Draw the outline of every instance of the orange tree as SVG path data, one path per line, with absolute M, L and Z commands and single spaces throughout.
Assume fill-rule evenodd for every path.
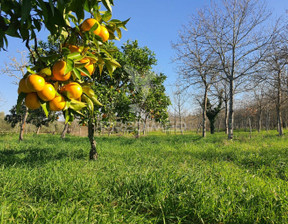
M 1 0 L 1 7 L 0 24 L 3 32 L 0 33 L 0 49 L 4 49 L 8 45 L 7 36 L 21 38 L 25 43 L 30 52 L 32 63 L 20 83 L 18 91 L 19 96 L 16 104 L 20 107 L 24 99 L 27 107 L 32 110 L 42 107 L 43 111 L 48 115 L 49 111 L 63 111 L 66 122 L 71 122 L 76 115 L 88 117 L 88 125 L 89 139 L 91 144 L 90 159 L 97 159 L 96 143 L 93 137 L 94 135 L 94 110 L 103 105 L 98 100 L 95 92 L 93 91 L 94 81 L 102 76 L 111 76 L 116 68 L 121 66 L 111 55 L 112 51 L 107 41 L 121 38 L 121 28 L 125 29 L 125 25 L 129 20 L 123 21 L 112 19 L 112 12 L 113 0 L 86 0 L 82 1 L 76 0 L 51 0 L 47 1 L 41 0 L 22 0 L 24 1 Z M 49 52 L 44 55 L 38 51 L 37 32 L 41 31 L 45 26 L 50 33 L 50 39 L 60 47 L 53 52 Z M 91 18 L 84 20 L 85 11 L 91 14 Z M 106 11 L 100 11 L 101 6 L 106 8 Z
M 153 65 L 155 65 L 157 61 L 154 53 L 147 47 L 140 47 L 137 41 L 127 41 L 119 50 L 113 45 L 110 47 L 115 49 L 113 56 L 121 65 L 121 67 L 116 69 L 112 77 L 108 76 L 102 76 L 95 80 L 96 91 L 103 106 L 100 110 L 96 111 L 98 118 L 102 119 L 101 125 L 110 127 L 117 123 L 117 129 L 124 126 L 120 123 L 134 122 L 135 120 L 144 122 L 144 127 L 148 118 L 164 124 L 168 119 L 167 108 L 170 103 L 169 99 L 165 93 L 165 88 L 163 84 L 166 78 L 166 76 L 162 74 L 158 75 L 151 71 Z M 84 119 L 81 123 L 85 123 Z

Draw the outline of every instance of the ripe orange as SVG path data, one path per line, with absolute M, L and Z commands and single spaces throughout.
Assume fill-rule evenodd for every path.
M 52 71 L 53 75 L 52 79 L 58 81 L 67 81 L 71 76 L 71 72 L 69 72 L 66 74 L 65 75 L 66 63 L 65 61 L 57 61 L 53 66 Z
M 84 66 L 88 71 L 91 76 L 94 70 L 94 65 L 89 63 L 88 63 Z M 86 76 L 86 74 L 82 72 L 81 73 L 82 76 Z
M 106 27 L 105 26 L 101 26 L 101 30 L 99 34 L 99 35 L 102 39 L 104 43 L 105 42 L 109 39 L 109 33 Z
M 19 83 L 18 94 L 22 93 L 20 92 L 26 93 L 33 92 L 27 87 L 26 83 L 26 79 L 22 78 Z
M 26 79 L 26 85 L 31 91 L 29 92 L 35 92 L 40 91 L 44 88 L 45 84 L 45 79 L 43 77 L 36 74 L 33 74 L 29 75 Z
M 59 111 L 63 110 L 66 104 L 66 102 L 64 97 L 60 95 L 61 96 L 56 96 L 53 100 L 49 101 L 49 109 L 52 111 Z
M 40 98 L 44 101 L 50 101 L 55 98 L 56 93 L 55 89 L 52 84 L 48 83 L 46 83 L 46 84 L 42 90 L 38 92 L 37 93 Z
M 81 31 L 83 32 L 88 31 L 89 31 L 97 22 L 98 26 L 93 32 L 94 34 L 99 35 L 100 31 L 101 31 L 101 27 L 97 20 L 92 18 L 88 18 L 90 19 L 86 19 L 80 26 Z
M 79 61 L 83 64 L 85 64 L 84 66 L 88 71 L 90 75 L 92 74 L 94 70 L 94 66 L 93 63 L 91 63 L 90 59 L 86 58 L 83 58 L 83 59 Z M 86 76 L 86 73 L 85 75 L 82 71 L 81 74 L 82 76 Z
M 69 45 L 68 47 L 71 53 L 77 52 L 81 52 L 81 50 L 78 46 L 74 45 Z
M 67 97 L 71 99 L 77 99 L 81 97 L 83 90 L 82 92 L 82 88 L 81 85 L 75 82 L 72 82 L 68 84 L 63 86 L 60 91 L 61 93 L 65 92 L 67 93 Z
M 33 93 L 28 93 L 25 98 L 25 104 L 28 108 L 32 110 L 40 108 L 41 105 L 37 95 L 37 93 L 31 92 Z

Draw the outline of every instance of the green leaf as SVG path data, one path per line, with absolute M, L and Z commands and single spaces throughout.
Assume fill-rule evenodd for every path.
M 110 11 L 106 11 L 102 16 L 102 20 L 106 22 L 108 22 L 112 17 L 112 15 Z
M 100 11 L 96 11 L 96 13 L 94 13 L 94 16 L 97 21 L 101 21 L 102 19 L 102 17 L 100 13 L 98 12 Z
M 69 108 L 75 111 L 79 111 L 86 107 L 87 106 L 86 103 L 73 99 L 71 99 Z
M 42 30 L 41 29 L 41 24 L 39 20 L 35 19 L 33 19 L 34 26 L 35 26 L 38 31 Z
M 98 66 L 100 75 L 101 75 L 105 64 L 104 60 L 100 57 L 98 59 Z
M 41 103 L 41 106 L 47 118 L 48 118 L 49 112 L 47 108 L 47 102 L 43 102 L 45 103 Z
M 94 110 L 94 105 L 92 100 L 85 94 L 84 95 L 83 93 L 82 98 L 87 104 L 88 109 L 91 115 L 93 114 Z
M 122 37 L 122 33 L 121 29 L 117 28 L 116 29 L 117 35 L 120 40 Z
M 31 7 L 31 0 L 22 0 L 21 13 L 21 24 L 23 25 L 26 20 L 27 20 L 30 15 Z
M 32 69 L 29 67 L 31 66 L 29 66 L 26 67 L 27 72 L 29 72 L 31 74 L 37 73 Z
M 71 53 L 67 55 L 67 59 L 70 59 L 74 61 L 78 61 L 84 58 L 83 57 L 79 52 L 73 52 L 75 53 Z
M 64 74 L 66 74 L 72 71 L 74 67 L 74 61 L 70 59 L 67 59 L 66 64 L 66 66 Z
M 108 71 L 110 76 L 112 76 L 114 71 L 115 71 L 116 68 L 121 67 L 121 66 L 116 60 L 112 59 L 107 59 L 109 60 L 105 60 L 105 65 Z
M 20 110 L 22 103 L 25 98 L 27 94 L 22 92 L 18 95 L 16 109 L 16 111 L 17 114 L 20 112 Z
M 104 105 L 100 102 L 98 100 L 96 96 L 92 96 L 91 99 L 95 105 L 102 106 Z
M 21 26 L 19 22 L 17 21 L 18 22 L 14 22 L 10 23 L 8 28 L 6 32 L 7 35 L 14 37 L 21 38 L 20 34 L 18 32 L 19 27 Z
M 80 72 L 81 73 L 82 72 L 83 73 L 91 79 L 91 77 L 88 70 L 84 67 L 77 67 L 76 70 L 77 68 Z
M 112 8 L 109 0 L 101 0 L 101 1 L 108 11 L 109 10 L 111 12 L 112 12 Z
M 49 0 L 49 4 L 51 9 L 52 14 L 54 17 L 54 6 L 52 0 Z
M 82 77 L 80 72 L 77 68 L 73 68 L 72 73 L 73 71 L 73 73 L 77 79 L 82 80 Z
M 70 118 L 70 115 L 69 110 L 66 110 L 65 113 L 65 124 L 69 122 Z
M 82 86 L 83 93 L 85 93 L 88 97 L 92 98 L 91 97 L 95 96 L 95 91 L 94 93 L 93 89 L 90 89 L 92 88 L 88 85 L 84 85 L 86 86 Z

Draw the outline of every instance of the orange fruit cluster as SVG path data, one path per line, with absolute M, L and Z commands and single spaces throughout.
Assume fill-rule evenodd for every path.
M 66 105 L 66 100 L 63 94 L 70 99 L 81 100 L 81 96 L 83 92 L 81 85 L 76 82 L 72 81 L 62 86 L 57 89 L 54 87 L 58 86 L 58 82 L 50 83 L 41 76 L 36 74 L 31 74 L 26 77 L 21 79 L 19 83 L 18 94 L 22 93 L 20 92 L 26 93 L 25 104 L 29 109 L 34 110 L 40 108 L 42 102 L 49 102 L 49 109 L 52 111 L 60 111 L 64 109 Z M 71 73 L 64 74 L 65 66 L 65 61 L 59 61 L 54 64 L 53 69 L 53 73 L 52 80 L 59 81 L 67 81 L 71 77 Z
M 80 27 L 81 32 L 86 32 L 90 30 L 95 24 L 97 24 L 97 28 L 93 31 L 94 34 L 99 36 L 101 37 L 103 42 L 106 42 L 109 38 L 109 32 L 105 26 L 100 24 L 99 23 L 96 19 L 92 18 L 91 18 L 84 20 L 84 21 L 80 26 Z
M 75 77 L 72 71 L 67 72 L 67 62 L 63 60 L 58 60 L 53 64 L 52 69 L 48 68 L 44 68 L 36 74 L 25 75 L 19 82 L 18 94 L 25 93 L 25 105 L 32 110 L 40 108 L 46 101 L 49 106 L 47 109 L 54 111 L 58 111 L 65 110 L 66 106 L 70 108 L 68 103 L 66 102 L 74 100 L 81 101 L 81 97 L 83 93 L 82 85 L 75 81 Z M 97 25 L 97 26 L 93 33 L 101 37 L 103 42 L 106 42 L 109 38 L 109 32 L 105 26 L 101 24 L 95 19 L 90 18 L 85 20 L 80 26 L 81 33 L 89 31 Z M 79 69 L 82 76 L 92 75 L 95 69 L 96 60 L 88 56 L 83 56 L 84 58 L 74 61 L 83 68 L 84 67 L 88 71 L 83 71 L 83 69 Z M 82 54 L 84 48 L 71 44 L 63 45 L 68 48 L 71 53 L 77 52 Z M 85 97 L 83 96 L 84 100 L 85 102 Z

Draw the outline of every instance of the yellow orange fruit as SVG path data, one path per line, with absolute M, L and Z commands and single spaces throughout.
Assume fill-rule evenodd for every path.
M 72 82 L 68 84 L 63 86 L 60 91 L 61 93 L 66 92 L 68 98 L 72 99 L 76 99 L 80 98 L 83 92 L 81 85 L 75 82 Z
M 66 102 L 64 97 L 60 95 L 61 96 L 56 96 L 53 100 L 49 101 L 49 109 L 52 111 L 59 111 L 63 110 L 66 104 Z
M 83 32 L 88 31 L 89 31 L 97 22 L 98 26 L 93 32 L 94 34 L 99 35 L 100 31 L 101 31 L 101 27 L 97 20 L 92 18 L 88 18 L 90 19 L 86 19 L 80 26 L 81 31 Z
M 33 92 L 32 93 L 28 93 L 25 98 L 25 104 L 28 108 L 32 110 L 40 108 L 41 105 L 39 100 L 38 97 L 37 93 Z
M 99 34 L 98 35 L 102 38 L 103 42 L 106 42 L 109 38 L 109 33 L 106 27 L 105 26 L 101 26 L 101 29 Z
M 90 63 L 90 62 L 89 58 L 84 58 L 80 60 L 81 63 L 86 65 Z
M 74 45 L 69 45 L 68 47 L 71 53 L 77 52 L 81 52 L 80 48 L 78 46 Z
M 21 92 L 26 93 L 33 92 L 27 87 L 26 83 L 26 79 L 22 78 L 19 83 L 18 92 L 19 95 Z
M 65 75 L 66 63 L 65 61 L 58 61 L 53 65 L 52 72 L 53 76 L 52 79 L 58 81 L 67 81 L 71 76 L 71 72 L 69 72 L 66 74 Z
M 88 71 L 91 76 L 94 70 L 94 65 L 93 64 L 89 64 L 84 66 Z M 81 73 L 82 76 L 86 76 L 86 74 L 82 72 Z
M 40 91 L 44 88 L 45 84 L 45 79 L 43 77 L 36 74 L 33 74 L 29 75 L 26 79 L 26 86 L 32 91 L 30 92 L 35 92 Z
M 53 85 L 49 83 L 46 83 L 46 84 L 42 90 L 38 92 L 37 93 L 40 98 L 44 101 L 50 101 L 55 98 L 56 93 L 55 89 Z

